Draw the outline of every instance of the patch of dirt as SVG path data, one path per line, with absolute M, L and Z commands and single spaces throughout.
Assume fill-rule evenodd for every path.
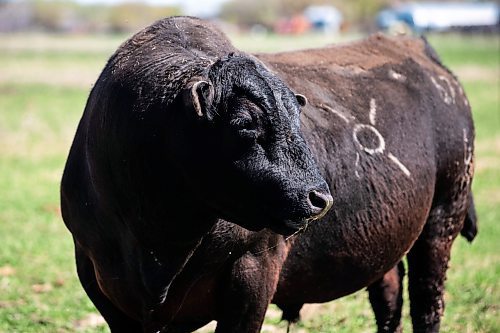
M 60 277 L 58 278 L 54 281 L 54 286 L 57 288 L 64 286 L 66 282 L 63 278 Z
M 475 171 L 476 173 L 480 173 L 485 171 L 499 169 L 500 167 L 500 159 L 499 157 L 491 156 L 493 157 L 488 156 L 484 156 L 484 157 L 477 158 L 475 162 Z
M 5 308 L 20 307 L 26 305 L 26 301 L 22 299 L 18 299 L 20 300 L 1 301 L 0 302 L 0 308 Z
M 497 189 L 488 189 L 490 190 L 486 190 L 482 200 L 486 203 L 487 203 L 494 206 L 496 205 L 500 205 L 500 191 Z
M 460 81 L 485 81 L 494 83 L 499 81 L 500 71 L 498 67 L 493 69 L 489 67 L 477 65 L 463 65 L 461 66 L 453 67 L 453 71 Z
M 0 276 L 4 276 L 3 277 L 7 276 L 11 276 L 15 274 L 16 272 L 15 268 L 9 265 L 4 266 L 0 267 Z
M 476 157 L 475 162 L 475 171 L 478 173 L 483 172 L 489 170 L 500 170 L 500 136 L 496 136 L 496 137 L 476 143 L 475 152 Z
M 99 73 L 99 67 L 85 66 L 86 70 L 82 70 L 81 66 L 74 66 L 72 67 L 63 65 L 58 69 L 51 65 L 45 64 L 41 62 L 38 66 L 34 66 L 31 62 L 25 66 L 7 67 L 0 70 L 0 83 L 9 84 L 15 83 L 18 84 L 44 84 L 56 86 L 64 86 L 90 89 L 97 78 Z
M 46 293 L 52 291 L 53 287 L 52 284 L 48 283 L 44 283 L 40 284 L 33 284 L 31 287 L 33 292 L 38 293 Z
M 45 212 L 47 212 L 59 217 L 61 216 L 61 210 L 59 204 L 53 203 L 49 204 L 46 204 L 41 207 L 41 210 Z M 58 176 L 60 177 L 59 173 Z
M 86 330 L 89 328 L 94 328 L 100 326 L 106 325 L 104 318 L 100 315 L 96 313 L 91 313 L 81 319 L 74 322 L 74 326 L 77 330 L 82 331 Z
M 111 54 L 118 45 L 126 38 L 126 36 L 113 38 L 88 35 L 64 35 L 36 33 L 30 34 L 0 34 L 3 43 L 0 47 L 0 51 L 7 52 L 74 52 L 97 53 Z
M 476 152 L 492 152 L 500 154 L 500 136 L 497 136 L 491 139 L 482 141 L 478 143 L 476 143 L 475 150 L 476 148 Z
M 4 85 L 6 86 L 0 86 L 0 95 L 13 95 L 17 94 L 19 90 L 17 88 L 10 86 Z

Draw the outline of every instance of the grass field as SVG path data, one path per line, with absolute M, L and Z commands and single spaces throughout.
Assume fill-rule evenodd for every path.
M 84 293 L 76 277 L 71 238 L 60 217 L 58 191 L 59 183 L 66 156 L 90 89 L 107 58 L 125 37 L 46 36 L 42 35 L 0 35 L 0 332 L 106 332 L 93 306 Z M 476 125 L 476 176 L 473 184 L 480 221 L 480 233 L 472 245 L 458 238 L 453 249 L 446 294 L 447 304 L 441 332 L 500 332 L 500 292 L 499 288 L 500 268 L 500 68 L 500 37 L 461 36 L 431 36 L 431 41 L 445 62 L 459 77 L 470 100 Z M 293 327 L 292 332 L 375 332 L 375 326 L 365 290 L 329 304 L 308 306 L 303 311 L 304 321 Z M 267 51 L 321 45 L 338 41 L 321 36 L 293 38 L 235 36 L 235 45 L 249 51 Z M 265 321 L 264 332 L 285 332 L 285 323 L 279 323 L 279 313 L 272 306 Z M 404 328 L 411 332 L 406 301 Z

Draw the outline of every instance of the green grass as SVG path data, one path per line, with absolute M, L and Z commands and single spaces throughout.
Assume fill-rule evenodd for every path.
M 474 65 L 489 66 L 498 68 L 500 57 L 498 50 L 500 49 L 500 40 L 498 37 L 492 39 L 491 36 L 479 36 L 462 38 L 463 36 L 455 34 L 451 34 L 447 35 L 431 35 L 427 38 L 431 44 L 436 47 L 439 52 L 440 57 L 450 66 L 461 66 L 470 64 Z
M 89 332 L 106 332 L 107 328 L 77 322 L 95 311 L 76 278 L 71 237 L 60 218 L 58 188 L 64 162 L 89 91 L 106 60 L 124 37 L 89 37 L 29 35 L 0 36 L 0 332 L 72 332 L 77 329 Z M 471 103 L 476 124 L 476 174 L 473 186 L 480 220 L 480 233 L 472 245 L 459 238 L 453 249 L 446 294 L 447 306 L 442 326 L 442 332 L 500 332 L 499 303 L 500 253 L 498 243 L 500 235 L 500 164 L 499 37 L 487 37 L 447 35 L 429 37 L 446 65 L 458 74 Z M 334 302 L 304 309 L 304 321 L 293 327 L 293 332 L 373 332 L 375 326 L 365 290 Z M 253 51 L 267 51 L 319 46 L 345 39 L 322 36 L 289 37 L 235 36 L 237 47 Z M 271 307 L 263 330 L 268 332 L 285 331 L 285 324 L 280 322 L 276 307 Z M 407 332 L 411 331 L 406 300 L 404 327 Z

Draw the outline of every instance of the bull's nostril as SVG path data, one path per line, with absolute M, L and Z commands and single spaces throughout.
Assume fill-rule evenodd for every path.
M 320 192 L 314 190 L 309 193 L 308 199 L 312 209 L 316 212 L 320 212 L 329 207 L 333 200 L 330 194 L 324 194 Z
M 321 211 L 322 210 L 326 207 L 327 203 L 324 199 L 322 195 L 315 191 L 311 191 L 309 194 L 309 201 L 313 210 Z
M 332 205 L 333 199 L 331 195 L 322 193 L 314 190 L 309 193 L 308 198 L 309 204 L 315 216 L 312 218 L 316 219 L 321 217 L 325 215 Z

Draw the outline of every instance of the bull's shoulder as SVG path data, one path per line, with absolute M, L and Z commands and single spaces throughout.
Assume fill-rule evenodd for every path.
M 212 24 L 202 20 L 190 17 L 170 17 L 156 22 L 140 31 L 122 44 L 110 58 L 95 86 L 95 97 L 101 100 L 97 104 L 102 104 L 105 99 L 109 105 L 117 103 L 108 103 L 112 99 L 120 101 L 131 98 L 134 110 L 146 110 L 150 105 L 159 101 L 166 104 L 170 104 L 187 83 L 195 78 L 204 76 L 210 66 L 223 56 L 236 51 L 226 36 L 216 27 Z
M 127 56 L 128 54 L 140 51 L 141 56 L 146 56 L 148 51 L 153 54 L 155 50 L 162 51 L 168 50 L 179 53 L 190 52 L 202 57 L 217 57 L 226 54 L 235 50 L 230 41 L 218 27 L 211 23 L 197 18 L 184 16 L 176 16 L 162 19 L 157 21 L 151 25 L 138 32 L 120 46 L 115 54 L 117 56 Z

